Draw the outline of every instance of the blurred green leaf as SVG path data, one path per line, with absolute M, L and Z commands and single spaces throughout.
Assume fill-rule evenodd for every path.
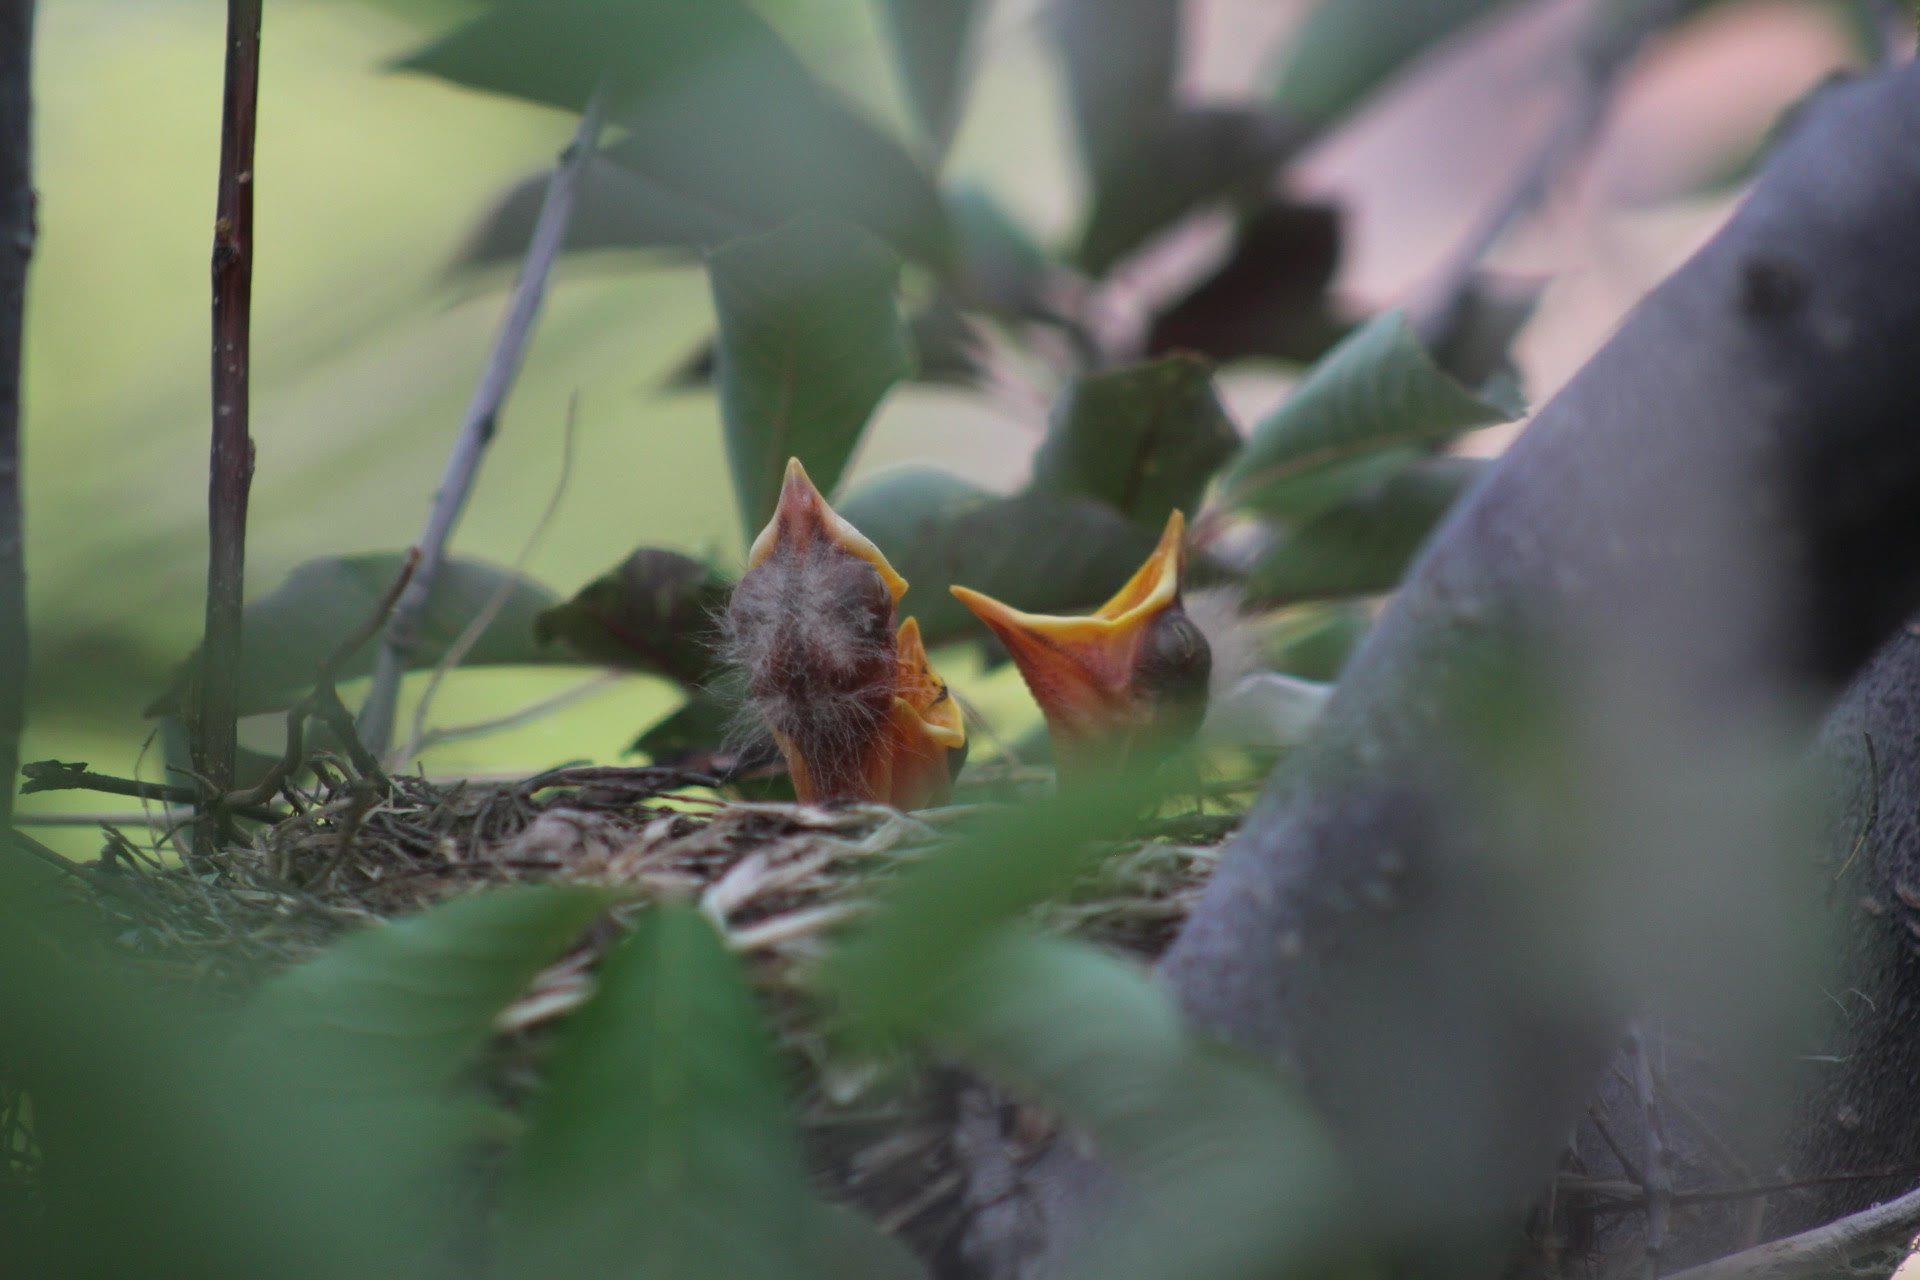
M 1396 587 L 1427 537 L 1460 497 L 1484 474 L 1489 464 L 1480 459 L 1442 457 L 1423 459 L 1362 490 L 1279 538 L 1256 562 L 1247 579 L 1247 599 L 1258 604 L 1285 604 L 1318 599 L 1382 593 Z
M 943 153 L 957 125 L 970 64 L 972 38 L 980 17 L 981 0 L 885 0 L 884 4 L 902 83 L 922 130 L 935 154 Z
M 1043 297 L 1047 274 L 1053 269 L 1050 257 L 1031 234 L 990 192 L 976 185 L 962 183 L 948 193 L 947 202 L 958 248 L 959 278 L 956 288 L 964 302 L 1008 318 L 1052 314 Z
M 1322 0 L 1296 32 L 1284 55 L 1273 95 L 1282 110 L 1305 121 L 1323 125 L 1344 116 L 1414 58 L 1448 39 L 1462 28 L 1514 0 Z
M 964 969 L 971 954 L 1030 908 L 1065 893 L 1098 862 L 1102 842 L 1119 837 L 1160 794 L 1150 778 L 1118 774 L 1079 789 L 977 819 L 935 855 L 911 867 L 881 895 L 876 912 L 827 962 L 821 979 L 863 1029 L 883 1036 L 916 1030 L 967 982 Z
M 1296 149 L 1306 136 L 1294 123 L 1261 108 L 1183 108 L 1160 119 L 1133 139 L 1127 160 L 1100 176 L 1074 258 L 1084 270 L 1099 276 L 1158 233 L 1196 210 L 1225 203 L 1251 206 L 1265 199 L 1276 170 Z
M 691 907 L 661 906 L 648 910 L 602 965 L 597 993 L 564 1027 L 543 1089 L 530 1108 L 527 1130 L 500 1187 L 497 1246 L 503 1277 L 655 1277 L 666 1280 L 826 1277 L 844 1273 L 816 1267 L 798 1243 L 821 1228 L 772 1047 L 741 965 L 707 919 Z
M 929 645 L 986 633 L 971 613 L 947 593 L 949 585 L 964 584 L 1028 611 L 1056 612 L 1097 605 L 1124 584 L 1153 546 L 1154 536 L 1103 503 L 1071 495 L 1036 493 L 998 499 L 952 476 L 927 468 L 903 468 L 876 475 L 837 504 L 842 515 L 876 543 L 913 590 L 903 609 L 917 617 Z
M 690 688 L 705 684 L 716 673 L 717 614 L 725 608 L 731 592 L 731 580 L 707 563 L 671 550 L 644 548 L 634 552 L 616 568 L 587 584 L 570 600 L 538 615 L 535 636 L 542 644 L 557 639 L 588 662 L 666 676 Z
M 637 177 L 584 197 L 584 235 L 624 234 L 626 243 L 708 245 L 737 229 L 761 230 L 810 214 L 836 216 L 866 226 L 907 256 L 938 266 L 948 261 L 944 210 L 931 176 L 895 141 L 820 82 L 758 14 L 735 0 L 509 0 L 403 59 L 398 65 L 472 87 L 580 111 L 603 79 L 609 96 L 608 118 L 625 136 L 602 152 L 603 160 Z M 517 255 L 531 230 L 532 197 L 524 193 L 508 200 L 516 220 L 492 219 L 476 239 L 479 246 Z
M 946 1000 L 927 1025 L 933 1038 L 1068 1121 L 1116 1171 L 1116 1200 L 1098 1232 L 1077 1253 L 1068 1275 L 1109 1278 L 1232 1280 L 1255 1275 L 1311 1274 L 1337 1236 L 1348 1203 L 1333 1149 L 1310 1106 L 1263 1064 L 1190 1034 L 1170 999 L 1142 967 L 1079 943 L 1007 933 L 993 938 L 961 964 L 959 979 L 945 985 Z
M 285 709 L 308 691 L 321 664 L 346 637 L 368 620 L 400 571 L 405 555 L 395 551 L 315 559 L 295 567 L 278 589 L 247 604 L 243 618 L 245 640 L 238 682 L 238 711 L 244 715 Z M 504 590 L 503 605 L 461 662 L 465 666 L 541 664 L 565 657 L 535 638 L 535 620 L 557 600 L 547 588 L 512 571 L 474 561 L 450 559 L 442 563 L 422 619 L 420 642 L 409 657 L 413 670 L 436 667 L 467 626 Z M 148 715 L 180 715 L 198 653 L 188 659 L 170 690 L 146 709 Z M 375 645 L 369 643 L 334 672 L 342 681 L 371 671 Z
M 1106 188 L 1133 166 L 1143 139 L 1157 137 L 1173 108 L 1175 81 L 1181 45 L 1181 0 L 1059 0 L 1049 8 L 1056 38 L 1064 60 L 1071 111 L 1087 167 L 1096 189 Z
M 324 1076 L 305 1082 L 324 1090 L 329 1102 L 413 1109 L 434 1106 L 472 1066 L 491 1037 L 494 1019 L 544 967 L 556 961 L 608 903 L 604 894 L 591 889 L 538 887 L 484 892 L 450 901 L 420 914 L 365 929 L 338 942 L 315 959 L 274 977 L 254 996 L 242 1020 L 241 1035 L 325 1064 Z
M 1308 605 L 1274 614 L 1260 631 L 1260 649 L 1265 666 L 1275 671 L 1321 682 L 1336 682 L 1349 657 L 1364 639 L 1372 621 L 1372 611 L 1366 603 L 1342 602 Z
M 1398 469 L 1412 455 L 1467 430 L 1519 417 L 1525 408 L 1512 397 L 1494 401 L 1468 390 L 1441 369 L 1421 345 L 1402 312 L 1379 315 L 1322 357 L 1281 405 L 1255 428 L 1248 442 L 1222 478 L 1225 505 L 1249 507 L 1298 522 L 1309 519 L 1360 487 Z
M 1152 362 L 1077 377 L 1057 404 L 1048 431 L 1035 457 L 1032 489 L 1039 492 L 1082 496 L 1101 500 L 1156 534 L 1176 507 L 1193 512 L 1213 475 L 1236 451 L 1242 438 L 1214 392 L 1211 367 L 1202 359 L 1175 354 Z
M 1146 345 L 1150 355 L 1179 350 L 1202 354 L 1220 363 L 1258 356 L 1302 363 L 1319 357 L 1348 328 L 1335 311 L 1329 292 L 1341 251 L 1340 215 L 1330 206 L 1282 202 L 1267 205 L 1240 223 L 1228 258 L 1211 274 L 1154 319 Z
M 876 405 L 890 386 L 912 373 L 913 361 L 895 298 L 899 267 L 892 255 L 865 233 L 843 224 L 809 221 L 725 246 L 710 259 L 710 280 L 720 326 L 717 372 L 728 454 L 743 523 L 750 541 L 772 515 L 789 457 L 799 456 L 822 492 L 832 492 Z
M 564 247 L 570 252 L 603 249 L 672 250 L 689 254 L 762 229 L 760 221 L 713 205 L 632 170 L 602 153 L 586 165 Z M 512 184 L 482 217 L 455 255 L 455 266 L 480 266 L 519 261 L 525 255 L 551 176 L 544 169 Z

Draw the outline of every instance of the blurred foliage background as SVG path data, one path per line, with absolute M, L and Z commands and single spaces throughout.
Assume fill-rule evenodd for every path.
M 36 668 L 27 760 L 51 755 L 129 774 L 143 758 L 137 718 L 198 635 L 203 568 L 207 254 L 219 105 L 220 6 L 171 0 L 52 0 L 41 7 L 37 121 L 41 230 L 28 316 L 28 533 Z M 500 314 L 511 268 L 454 268 L 458 252 L 505 189 L 549 163 L 572 129 L 571 116 L 392 69 L 394 60 L 474 9 L 454 0 L 280 0 L 267 13 L 259 146 L 254 429 L 259 451 L 248 560 L 250 596 L 264 595 L 303 559 L 401 547 L 413 540 Z M 574 462 L 565 500 L 527 559 L 528 574 L 565 597 L 640 544 L 736 558 L 740 550 L 713 394 L 666 385 L 713 328 L 701 264 L 614 250 L 566 258 L 454 552 L 509 564 L 525 550 L 560 474 L 562 426 L 577 395 Z M 1501 248 L 1494 265 L 1528 275 L 1559 269 L 1516 353 L 1535 405 L 1590 351 L 1627 304 L 1719 222 L 1745 164 L 1778 111 L 1835 68 L 1859 61 L 1871 5 L 1829 0 L 1749 0 L 1706 6 L 1635 70 L 1582 178 Z M 1354 315 L 1409 300 L 1439 270 L 1573 89 L 1586 3 L 1454 5 L 1479 19 L 1443 35 L 1355 102 L 1289 171 L 1297 192 L 1341 206 L 1345 227 L 1333 292 Z M 975 72 L 942 177 L 987 191 L 1043 244 L 1071 244 L 1089 201 L 1058 64 L 1037 0 L 988 5 L 976 37 Z M 1022 479 L 1058 385 L 1054 371 L 1022 365 L 1022 381 L 979 389 L 902 383 L 886 396 L 854 465 L 853 480 L 900 461 L 932 462 L 999 491 Z M 877 5 L 857 0 L 755 0 L 754 7 L 825 81 L 888 134 L 914 137 L 912 109 Z M 636 675 L 527 728 L 429 753 L 429 772 L 524 771 L 567 758 L 612 758 L 678 698 L 664 681 Z M 1308 6 L 1296 0 L 1210 0 L 1195 6 L 1179 69 L 1181 95 L 1197 103 L 1244 102 L 1271 93 Z M 580 673 L 496 669 L 463 674 L 442 697 L 438 719 L 457 722 L 502 713 L 578 682 Z M 1221 375 L 1228 406 L 1264 411 L 1295 370 L 1257 361 Z M 1005 672 L 968 692 L 1017 721 L 1025 704 Z M 41 797 L 33 808 L 97 808 L 82 796 Z M 1154 279 L 1126 280 L 1117 296 L 1154 297 Z M 1203 259 L 1220 228 L 1201 225 L 1190 236 Z M 255 725 L 248 738 L 270 747 L 272 726 Z

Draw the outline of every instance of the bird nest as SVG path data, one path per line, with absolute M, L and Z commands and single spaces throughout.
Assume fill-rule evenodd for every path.
M 504 1082 L 512 1093 L 530 1084 L 544 1032 L 591 993 L 595 964 L 621 934 L 621 918 L 659 900 L 697 903 L 745 958 L 801 1086 L 798 1110 L 826 1187 L 932 1253 L 960 1212 L 960 1176 L 949 1144 L 956 1092 L 939 1071 L 906 1073 L 843 1059 L 828 1048 L 828 1015 L 809 994 L 807 974 L 837 929 L 868 911 L 880 886 L 895 872 L 938 849 L 955 823 L 987 806 L 979 803 L 907 813 L 885 807 L 746 802 L 719 797 L 711 779 L 671 769 L 579 767 L 555 770 L 515 783 L 441 783 L 397 777 L 386 794 L 348 783 L 302 813 L 185 865 L 165 864 L 116 831 L 101 858 L 76 880 L 112 920 L 117 942 L 146 964 L 237 993 L 265 974 L 307 957 L 348 931 L 493 884 L 589 884 L 616 890 L 623 905 L 501 1015 L 498 1024 L 506 1062 L 529 1077 Z M 1137 835 L 1113 844 L 1075 891 L 1035 911 L 1038 925 L 1152 958 L 1167 944 L 1210 871 L 1233 816 L 1196 814 L 1146 823 Z M 1009 776 L 985 779 L 1002 796 L 1034 780 Z

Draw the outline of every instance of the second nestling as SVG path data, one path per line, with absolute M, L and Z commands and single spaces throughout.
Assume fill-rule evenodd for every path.
M 831 509 L 796 458 L 790 461 L 774 516 L 752 546 L 726 620 L 729 657 L 745 677 L 748 698 L 787 762 L 798 798 L 805 802 L 866 801 L 913 809 L 945 802 L 965 757 L 966 734 L 958 704 L 929 662 L 914 618 L 896 624 L 896 611 L 908 585 L 869 540 Z M 1044 714 L 1062 777 L 1070 782 L 1104 768 L 1151 761 L 1190 739 L 1204 715 L 1211 658 L 1207 640 L 1183 609 L 1184 523 L 1175 511 L 1154 553 L 1112 599 L 1088 617 L 1030 615 L 960 586 L 952 590 L 1003 642 Z

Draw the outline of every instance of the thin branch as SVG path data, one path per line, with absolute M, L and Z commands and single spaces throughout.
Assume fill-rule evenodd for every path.
M 1637 11 L 1621 17 L 1611 5 L 1596 5 L 1582 63 L 1579 86 L 1542 143 L 1502 197 L 1488 211 L 1429 289 L 1427 302 L 1419 309 L 1418 330 L 1429 349 L 1444 348 L 1447 337 L 1459 324 L 1473 296 L 1482 262 L 1512 229 L 1532 216 L 1591 149 L 1631 68 L 1650 39 L 1685 16 L 1691 0 L 1640 0 Z
M 414 709 L 407 742 L 395 758 L 395 768 L 416 757 L 430 739 L 441 742 L 463 731 L 453 730 L 429 734 L 425 724 L 432 705 L 447 674 L 456 669 L 489 628 L 517 586 L 517 578 L 549 528 L 569 488 L 573 467 L 578 405 L 578 392 L 570 398 L 563 429 L 561 466 L 551 496 L 510 568 L 514 571 L 503 579 L 479 612 L 469 622 L 437 664 Z
M 27 781 L 21 789 L 22 795 L 53 791 L 82 790 L 152 800 L 181 805 L 205 804 L 207 796 L 197 785 L 155 783 L 100 774 L 87 770 L 83 764 L 72 764 L 55 760 L 28 763 L 21 770 Z M 282 815 L 268 809 L 246 806 L 235 806 L 230 811 L 240 816 L 267 822 L 277 821 Z
M 409 758 L 432 747 L 485 736 L 530 724 L 623 681 L 624 672 L 603 671 L 586 680 L 506 714 L 485 720 L 426 731 L 418 736 L 409 753 Z
M 1813 1280 L 1837 1274 L 1854 1258 L 1900 1244 L 1920 1231 L 1920 1189 L 1797 1235 L 1764 1244 L 1672 1275 L 1668 1280 Z
M 389 621 L 360 720 L 361 737 L 375 754 L 383 754 L 391 742 L 400 682 L 419 643 L 422 619 L 452 533 L 466 503 L 505 402 L 521 366 L 556 261 L 566 241 L 582 173 L 596 149 L 601 126 L 604 90 L 596 92 L 550 181 L 519 278 L 491 356 L 465 416 L 418 545 L 422 563 Z
M 195 771 L 208 781 L 208 796 L 218 796 L 232 786 L 237 750 L 238 674 L 241 657 L 246 521 L 255 450 L 249 434 L 250 318 L 253 255 L 254 145 L 256 128 L 262 0 L 229 0 L 217 212 L 212 257 L 212 423 L 209 500 L 209 551 L 203 655 L 198 668 L 192 747 Z
M 31 176 L 31 54 L 34 0 L 0 0 L 0 824 L 12 814 L 18 770 L 20 737 L 24 725 L 28 661 L 21 487 L 21 381 L 26 277 L 36 235 L 35 199 Z

